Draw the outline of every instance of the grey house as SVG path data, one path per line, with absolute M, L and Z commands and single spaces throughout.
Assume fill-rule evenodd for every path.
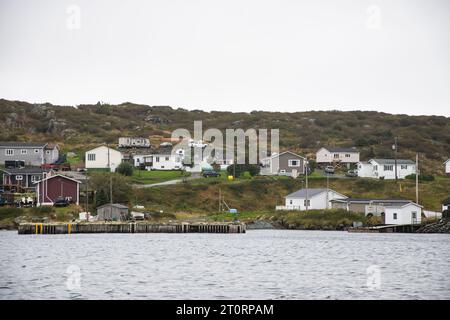
M 127 220 L 129 214 L 129 210 L 128 207 L 120 204 L 105 204 L 103 205 L 98 207 L 97 210 L 97 221 L 120 221 Z
M 359 198 L 348 198 L 344 199 L 334 199 L 330 201 L 333 209 L 343 209 L 352 212 L 366 213 L 366 215 L 370 213 L 379 215 L 385 211 L 385 207 L 394 206 L 401 206 L 406 205 L 412 203 L 412 201 L 403 199 L 381 199 Z
M 270 157 L 265 158 L 260 161 L 261 168 L 260 175 L 284 175 L 296 177 L 300 174 L 305 174 L 305 166 L 306 158 L 294 153 L 289 151 L 286 151 L 279 154 L 275 154 Z
M 40 166 L 43 164 L 51 164 L 57 161 L 59 157 L 59 147 L 55 144 L 43 143 L 21 142 L 0 142 L 0 164 L 4 164 L 6 160 L 7 161 L 24 161 L 26 166 Z
M 35 182 L 36 182 L 45 178 L 53 170 L 47 169 L 43 169 L 36 167 L 31 167 L 27 168 L 6 169 L 2 170 L 2 182 L 3 186 L 9 188 L 13 187 L 17 189 L 18 188 L 23 188 L 29 191 L 33 191 L 37 188 Z

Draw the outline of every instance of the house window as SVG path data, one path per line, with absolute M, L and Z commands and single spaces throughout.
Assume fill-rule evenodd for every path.
M 46 154 L 49 155 L 51 154 L 51 150 L 46 150 Z
M 37 176 L 33 175 L 32 177 L 31 175 L 31 181 L 34 182 L 38 181 L 39 180 L 39 176 Z
M 22 155 L 26 155 L 27 154 L 27 150 L 25 149 L 21 149 L 21 153 Z
M 88 157 L 88 161 L 96 161 L 96 154 L 88 154 L 87 157 Z
M 393 213 L 393 220 L 397 220 L 397 213 Z
M 293 204 L 293 200 L 289 200 L 289 204 L 292 205 Z
M 345 157 L 348 158 L 352 155 L 349 154 L 345 154 Z
M 376 165 L 373 167 L 376 172 L 378 170 L 378 166 Z
M 403 170 L 407 170 L 407 167 L 409 166 L 405 165 L 401 165 L 401 169 Z
M 159 157 L 155 157 L 155 162 L 159 162 Z
M 415 212 L 412 212 L 412 219 L 417 219 L 417 212 L 413 211 Z
M 336 159 L 339 158 L 339 154 L 337 153 L 335 154 L 334 155 L 335 160 Z
M 16 180 L 19 181 L 23 180 L 23 176 L 21 175 L 16 175 Z
M 304 200 L 304 204 L 305 208 L 307 205 L 309 208 L 310 204 L 310 200 Z
M 384 171 L 393 171 L 393 165 L 384 165 Z
M 292 159 L 288 160 L 288 165 L 291 167 L 296 167 L 300 166 L 300 161 L 295 159 Z
M 161 166 L 161 169 L 164 169 L 164 166 Z
M 169 157 L 165 157 L 165 161 L 169 161 Z
M 34 149 L 34 151 L 35 153 L 39 153 L 39 149 Z
M 10 156 L 14 155 L 14 150 L 12 149 L 6 149 L 5 151 L 5 155 Z

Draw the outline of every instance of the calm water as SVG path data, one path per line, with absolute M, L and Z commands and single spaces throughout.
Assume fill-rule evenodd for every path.
M 450 299 L 450 235 L 372 234 L 352 234 L 343 232 L 287 231 L 259 230 L 241 234 L 103 234 L 81 235 L 18 235 L 13 231 L 0 231 L 0 299 L 95 299 L 322 299 L 415 299 Z M 368 267 L 371 281 L 367 287 Z

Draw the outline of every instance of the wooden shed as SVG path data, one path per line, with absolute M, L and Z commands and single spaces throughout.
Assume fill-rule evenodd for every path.
M 122 221 L 127 220 L 129 215 L 129 211 L 128 207 L 121 204 L 105 204 L 103 205 L 98 207 L 97 210 L 97 221 Z
M 44 205 L 53 205 L 58 198 L 63 198 L 67 200 L 72 203 L 79 204 L 79 199 L 80 181 L 60 174 L 48 176 L 40 181 L 35 182 L 36 188 L 37 206 Z

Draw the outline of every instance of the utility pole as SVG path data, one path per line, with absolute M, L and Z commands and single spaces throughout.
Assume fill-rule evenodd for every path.
M 418 153 L 416 153 L 416 203 L 419 204 L 419 190 L 418 186 L 419 178 L 418 180 L 419 176 L 419 172 L 418 157 Z
M 221 211 L 221 190 L 219 187 L 219 206 L 218 207 L 220 213 Z
M 326 198 L 326 209 L 329 209 L 329 175 L 327 172 L 326 177 L 326 191 L 327 189 Z
M 306 214 L 308 211 L 309 204 L 308 201 L 309 201 L 308 196 L 308 165 L 308 160 L 307 158 L 305 159 L 306 165 L 306 177 L 305 182 L 306 186 L 305 203 Z
M 86 215 L 89 211 L 88 210 L 88 204 L 89 202 L 88 195 L 89 197 L 88 192 L 88 171 L 86 170 L 85 180 L 86 182 L 86 205 L 85 209 Z
M 112 189 L 112 178 L 111 169 L 110 154 L 110 150 L 108 146 L 108 160 L 109 176 L 109 180 L 110 197 L 110 204 L 113 204 L 113 200 L 112 195 L 113 194 Z
M 395 159 L 394 161 L 395 165 L 394 163 L 395 169 L 395 178 L 396 182 L 398 181 L 397 166 L 397 137 L 394 137 L 394 145 L 391 147 L 394 149 L 394 153 Z

